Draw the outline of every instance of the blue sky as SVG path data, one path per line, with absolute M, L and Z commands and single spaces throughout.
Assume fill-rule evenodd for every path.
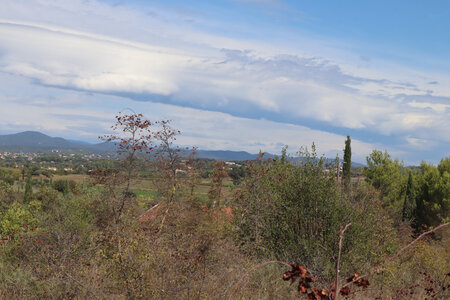
M 418 164 L 422 160 L 435 163 L 450 153 L 450 1 L 298 1 L 276 0 L 165 1 L 26 0 L 0 1 L 0 134 L 29 130 L 39 130 L 50 135 L 95 142 L 98 135 L 106 133 L 116 112 L 129 107 L 153 119 L 169 118 L 183 133 L 179 143 L 194 145 L 204 149 L 222 149 L 279 152 L 282 145 L 289 145 L 291 151 L 315 142 L 319 151 L 331 157 L 342 151 L 346 134 L 352 137 L 353 158 L 361 163 L 373 148 L 385 150 L 409 164 Z

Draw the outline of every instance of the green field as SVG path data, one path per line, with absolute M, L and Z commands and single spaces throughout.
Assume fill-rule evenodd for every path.
M 153 179 L 149 178 L 141 178 L 132 181 L 131 190 L 136 194 L 138 202 L 141 207 L 146 207 L 157 202 L 158 200 L 158 193 Z M 211 187 L 211 180 L 202 178 L 198 185 L 196 186 L 194 194 L 197 199 L 199 200 L 200 204 L 210 206 L 208 195 L 208 192 Z M 70 174 L 66 175 L 53 175 L 53 181 L 60 180 L 72 180 L 79 184 L 89 184 L 90 180 L 89 175 L 79 174 Z M 222 192 L 225 199 L 226 199 L 232 195 L 233 184 L 231 180 L 228 178 L 224 180 Z M 35 178 L 41 178 L 40 176 Z

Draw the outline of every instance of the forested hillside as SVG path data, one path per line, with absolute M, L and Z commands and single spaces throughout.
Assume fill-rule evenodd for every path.
M 181 132 L 165 120 L 154 122 L 134 113 L 116 115 L 115 134 L 104 136 L 103 141 L 116 143 L 119 158 L 80 160 L 76 162 L 77 168 L 66 165 L 80 158 L 33 158 L 7 163 L 0 159 L 0 298 L 5 299 L 339 299 L 448 299 L 450 283 L 450 157 L 443 158 L 437 166 L 423 162 L 418 169 L 406 166 L 386 152 L 375 150 L 367 157 L 367 164 L 356 172 L 351 162 L 351 140 L 343 141 L 343 162 L 329 160 L 319 155 L 314 144 L 301 149 L 292 158 L 283 148 L 281 156 L 260 157 L 240 163 L 197 159 L 195 148 L 179 148 L 174 141 Z M 48 165 L 50 161 L 62 168 Z

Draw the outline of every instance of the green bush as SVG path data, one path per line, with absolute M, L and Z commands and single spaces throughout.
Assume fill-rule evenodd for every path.
M 266 257 L 272 257 L 291 262 L 300 262 L 323 273 L 331 267 L 330 263 L 321 247 L 333 251 L 336 247 L 336 236 L 340 225 L 346 220 L 345 205 L 339 205 L 339 193 L 334 177 L 325 173 L 324 166 L 324 159 L 317 157 L 313 149 L 312 154 L 307 151 L 299 153 L 304 159 L 297 161 L 276 160 L 272 162 L 256 164 L 250 167 L 249 175 L 243 184 L 243 189 L 237 204 L 239 208 L 236 220 L 236 229 L 239 240 L 246 248 Z
M 14 201 L 15 197 L 13 190 L 12 185 L 9 184 L 3 181 L 0 181 L 0 212 L 5 210 L 8 206 L 8 204 L 12 203 Z
M 41 202 L 33 200 L 28 205 L 24 205 L 17 203 L 13 203 L 4 213 L 1 218 L 0 225 L 0 234 L 4 237 L 10 237 L 15 238 L 20 234 L 27 231 L 32 228 L 38 225 L 37 213 L 41 210 Z
M 302 263 L 317 276 L 328 278 L 333 273 L 337 254 L 338 234 L 341 227 L 348 223 L 352 223 L 345 235 L 343 247 L 343 257 L 351 270 L 357 268 L 357 272 L 369 266 L 371 262 L 377 261 L 395 249 L 396 245 L 389 218 L 373 197 L 363 197 L 368 191 L 361 190 L 351 199 L 347 199 L 347 193 L 341 191 L 332 172 L 327 172 L 324 165 L 325 161 L 314 153 L 314 145 L 312 153 L 305 151 L 298 153 L 302 159 L 294 160 L 287 160 L 262 161 L 250 167 L 249 175 L 243 183 L 243 188 L 238 192 L 235 230 L 237 238 L 244 250 L 268 259 L 273 258 L 292 263 Z M 370 258 L 374 253 L 376 257 Z

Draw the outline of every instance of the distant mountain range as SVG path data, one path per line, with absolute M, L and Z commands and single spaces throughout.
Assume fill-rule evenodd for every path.
M 52 137 L 36 131 L 26 131 L 20 133 L 4 135 L 0 135 L 0 149 L 5 151 L 20 152 L 44 152 L 52 150 L 59 150 L 91 152 L 97 153 L 112 150 L 114 145 L 106 145 L 106 143 L 92 144 L 84 142 L 69 140 L 58 137 Z
M 52 150 L 69 151 L 77 151 L 100 154 L 107 152 L 115 152 L 117 146 L 113 143 L 104 143 L 92 144 L 85 142 L 73 140 L 69 140 L 58 137 L 51 137 L 40 132 L 34 131 L 25 131 L 20 133 L 4 135 L 0 135 L 0 150 L 15 152 L 48 152 Z M 197 150 L 197 157 L 201 158 L 219 160 L 232 160 L 236 161 L 243 160 L 253 160 L 257 158 L 259 154 L 251 154 L 245 151 L 211 150 Z M 267 157 L 275 157 L 271 153 L 264 156 Z
M 20 133 L 4 135 L 0 135 L 0 150 L 14 152 L 48 152 L 53 150 L 68 151 L 73 151 L 98 154 L 115 153 L 116 147 L 115 143 L 104 143 L 92 144 L 85 142 L 73 140 L 69 140 L 58 137 L 51 137 L 40 132 L 34 131 L 25 131 Z M 258 154 L 253 154 L 243 151 L 217 150 L 197 150 L 197 157 L 207 159 L 231 161 L 238 161 L 255 160 L 258 156 Z M 266 158 L 273 158 L 276 156 L 267 152 L 264 156 Z M 354 167 L 362 166 L 361 164 L 351 162 Z M 327 162 L 333 162 L 333 159 L 327 159 Z
M 23 147 L 46 148 L 46 149 L 51 148 L 67 149 L 74 148 L 78 148 L 79 144 L 57 137 L 51 137 L 36 131 L 27 131 L 19 133 L 6 135 L 0 135 L 0 147 L 12 147 L 10 148 L 19 147 Z

